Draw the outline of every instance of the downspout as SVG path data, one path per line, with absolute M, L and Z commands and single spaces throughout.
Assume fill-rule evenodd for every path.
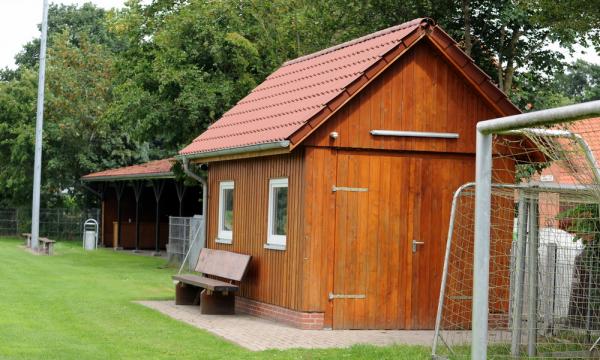
M 202 184 L 202 203 L 203 207 L 202 209 L 202 213 L 204 217 L 204 227 L 205 225 L 204 238 L 205 236 L 204 242 L 206 245 L 206 241 L 207 233 L 206 228 L 208 223 L 207 208 L 208 196 L 207 198 L 208 192 L 208 184 L 206 179 L 195 173 L 189 169 L 189 158 L 182 157 L 183 167 L 184 173 L 195 180 Z

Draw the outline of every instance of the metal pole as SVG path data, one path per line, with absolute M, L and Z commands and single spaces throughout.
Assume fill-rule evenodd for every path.
M 591 253 L 592 253 L 591 259 L 588 260 L 586 265 L 587 275 L 587 289 L 586 296 L 587 300 L 586 307 L 586 341 L 591 343 L 591 335 L 590 331 L 591 327 L 591 311 L 592 303 L 591 299 L 592 295 L 592 278 L 594 270 L 596 266 L 595 262 L 596 256 L 596 250 L 593 245 L 588 245 L 588 249 L 592 247 Z
M 515 265 L 516 263 L 515 286 L 512 315 L 512 322 L 511 355 L 518 358 L 520 350 L 521 336 L 523 297 L 524 288 L 525 270 L 527 226 L 527 216 L 528 212 L 526 196 L 524 191 L 519 191 L 518 216 L 518 232 Z
M 44 102 L 46 51 L 48 7 L 48 0 L 43 0 L 43 9 L 42 24 L 40 44 L 40 53 L 38 83 L 37 111 L 36 116 L 35 148 L 34 163 L 33 195 L 32 204 L 32 217 L 31 240 L 31 247 L 36 251 L 38 247 L 39 237 L 39 219 L 40 201 L 41 179 L 42 145 L 43 122 Z
M 477 124 L 477 130 L 487 134 L 536 126 L 537 125 L 548 125 L 563 122 L 569 122 L 592 117 L 600 115 L 600 100 L 582 103 L 544 110 L 526 113 L 510 116 L 482 121 Z
M 544 312 L 545 324 L 544 328 L 547 336 L 553 334 L 554 306 L 556 287 L 555 281 L 556 273 L 556 268 L 557 246 L 555 243 L 547 243 L 546 270 L 546 283 L 545 287 L 546 291 L 545 296 L 545 308 Z
M 475 216 L 474 264 L 473 273 L 473 286 L 472 339 L 471 356 L 473 360 L 485 360 L 487 356 L 489 295 L 489 280 L 491 205 L 492 155 L 492 136 L 478 130 L 476 138 L 476 175 Z
M 538 280 L 538 203 L 537 197 L 530 200 L 529 220 L 528 267 L 529 282 L 528 293 L 528 316 L 527 320 L 528 328 L 528 356 L 532 357 L 536 356 L 537 330 Z
M 464 184 L 457 189 L 454 194 L 452 203 L 447 236 L 447 240 L 443 271 L 442 276 L 438 304 L 432 348 L 432 356 L 436 356 L 437 345 L 440 334 L 442 315 L 446 285 L 447 281 L 449 262 L 456 214 L 456 210 L 459 197 L 465 189 L 475 186 L 475 182 L 470 182 Z

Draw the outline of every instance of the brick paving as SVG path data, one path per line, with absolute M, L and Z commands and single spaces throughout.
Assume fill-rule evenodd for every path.
M 217 315 L 201 315 L 198 306 L 187 306 L 181 305 L 175 306 L 174 301 L 139 301 L 138 303 L 158 311 L 173 318 L 222 337 L 252 351 L 272 349 L 309 348 L 338 348 L 347 347 L 358 344 L 368 344 L 382 346 L 397 344 L 402 344 L 430 346 L 433 338 L 433 331 L 385 330 L 303 330 L 249 315 L 241 314 L 227 316 Z

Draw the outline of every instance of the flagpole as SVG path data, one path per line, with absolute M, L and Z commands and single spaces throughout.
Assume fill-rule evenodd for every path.
M 43 7 L 42 24 L 40 44 L 39 67 L 37 107 L 36 119 L 35 142 L 34 174 L 33 185 L 32 215 L 31 230 L 31 247 L 36 251 L 39 243 L 39 223 L 40 203 L 42 151 L 43 118 L 44 110 L 44 96 L 45 78 L 46 56 L 48 5 L 48 0 L 43 0 Z

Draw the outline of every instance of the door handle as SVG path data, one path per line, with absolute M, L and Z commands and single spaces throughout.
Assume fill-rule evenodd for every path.
M 418 244 L 419 245 L 423 245 L 426 243 L 422 241 L 413 240 L 412 243 L 412 252 L 415 253 L 416 253 L 417 249 Z

